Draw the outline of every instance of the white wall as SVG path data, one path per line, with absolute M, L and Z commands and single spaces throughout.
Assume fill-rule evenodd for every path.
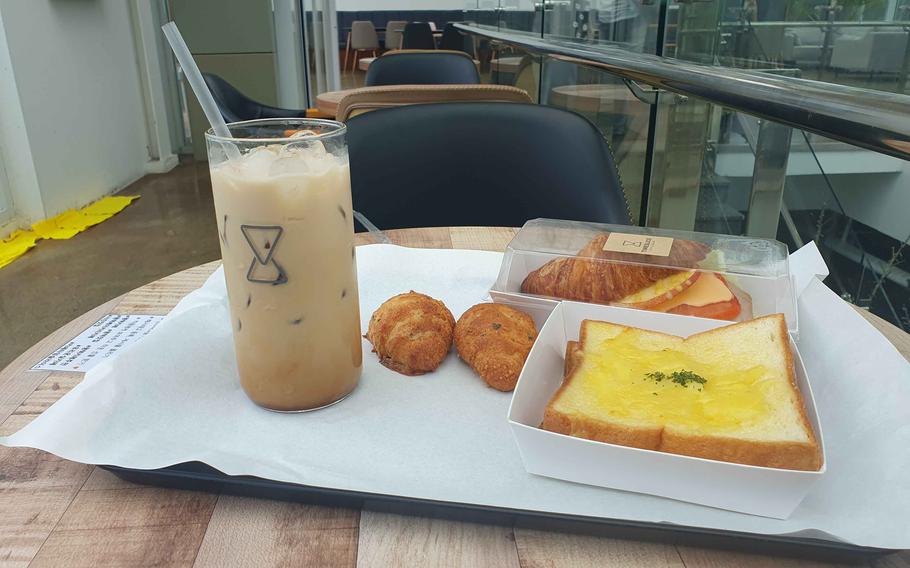
M 817 150 L 817 155 L 845 214 L 899 241 L 905 240 L 910 232 L 908 217 L 910 210 L 910 162 L 857 148 L 850 150 Z M 826 182 L 812 156 L 807 151 L 792 151 L 788 163 L 787 174 L 789 178 L 785 200 L 790 210 L 815 209 L 825 207 L 836 210 L 838 205 L 834 202 Z M 750 152 L 719 152 L 715 172 L 731 180 L 730 203 L 735 208 L 746 209 L 754 162 Z
M 27 141 L 40 193 L 41 216 L 49 217 L 69 208 L 83 205 L 128 184 L 142 176 L 149 158 L 144 106 L 137 67 L 137 58 L 128 3 L 123 0 L 7 0 L 0 2 L 0 23 L 3 27 L 20 111 L 11 110 L 9 74 L 0 75 L 0 96 L 5 104 L 0 111 L 0 130 L 18 130 L 17 136 L 0 133 L 9 178 L 13 178 L 9 162 L 24 155 L 25 149 L 16 147 Z M 29 180 L 11 179 L 14 204 L 28 223 L 37 220 L 34 187 L 23 187 Z M 21 124 L 6 123 L 8 113 L 21 115 Z
M 5 170 L 3 163 L 3 156 L 0 154 L 0 227 L 12 217 L 12 202 L 9 191 Z
M 905 241 L 910 233 L 910 221 L 907 216 L 910 211 L 910 163 L 904 161 L 902 171 L 898 174 L 878 176 L 847 175 L 838 177 L 834 183 L 837 194 L 848 216 L 873 227 L 899 241 Z
M 300 15 L 297 2 L 290 0 L 274 0 L 274 17 L 278 98 L 278 107 L 302 109 L 306 107 L 304 65 L 302 48 L 303 40 Z
M 376 10 L 380 11 L 389 10 L 460 10 L 464 9 L 466 5 L 465 0 L 337 0 L 336 5 L 337 11 L 361 11 Z
M 5 190 L 11 201 L 11 209 L 4 217 L 4 222 L 10 221 L 13 217 L 34 220 L 42 218 L 44 212 L 36 173 L 33 162 L 23 113 L 19 101 L 19 96 L 9 51 L 2 10 L 0 12 L 0 155 L 5 173 Z M 3 225 L 0 237 L 14 228 Z

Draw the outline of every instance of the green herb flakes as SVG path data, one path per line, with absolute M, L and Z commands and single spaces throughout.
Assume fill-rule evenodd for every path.
M 646 378 L 659 382 L 667 380 L 686 388 L 691 383 L 698 385 L 700 390 L 703 385 L 706 384 L 707 380 L 694 372 L 689 370 L 674 371 L 668 375 L 666 373 L 659 371 L 650 372 L 645 374 Z

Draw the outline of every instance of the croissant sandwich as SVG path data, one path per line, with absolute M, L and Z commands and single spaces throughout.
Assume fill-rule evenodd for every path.
M 521 292 L 570 300 L 736 321 L 745 311 L 751 311 L 749 295 L 737 289 L 717 273 L 696 270 L 711 250 L 703 243 L 682 239 L 675 239 L 667 256 L 649 256 L 645 265 L 640 254 L 603 250 L 610 233 L 604 233 L 595 237 L 574 257 L 554 259 L 529 274 L 522 283 Z

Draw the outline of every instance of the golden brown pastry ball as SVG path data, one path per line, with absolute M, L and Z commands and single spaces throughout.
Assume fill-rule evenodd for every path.
M 506 305 L 491 303 L 486 303 L 473 306 L 460 317 L 455 328 L 455 343 L 459 356 L 491 387 L 501 391 L 509 391 L 513 390 L 529 352 L 537 336 L 537 331 L 533 320 L 528 314 Z
M 418 375 L 435 370 L 447 355 L 451 347 L 455 320 L 448 308 L 440 301 L 423 294 L 411 291 L 393 297 L 383 303 L 373 314 L 370 320 L 366 337 L 370 341 L 382 364 L 395 371 L 407 375 Z

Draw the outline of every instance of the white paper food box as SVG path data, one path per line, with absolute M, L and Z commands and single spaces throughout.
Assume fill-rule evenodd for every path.
M 508 418 L 526 470 L 530 473 L 590 485 L 654 495 L 724 509 L 774 518 L 787 518 L 826 471 L 825 447 L 813 396 L 805 369 L 795 344 L 791 339 L 796 375 L 810 423 L 821 446 L 823 465 L 820 471 L 797 471 L 745 465 L 634 448 L 573 437 L 540 429 L 545 407 L 562 382 L 566 341 L 578 339 L 580 324 L 585 319 L 605 321 L 668 333 L 683 337 L 730 324 L 724 321 L 565 301 L 558 304 L 544 324 L 523 368 L 510 405 Z

